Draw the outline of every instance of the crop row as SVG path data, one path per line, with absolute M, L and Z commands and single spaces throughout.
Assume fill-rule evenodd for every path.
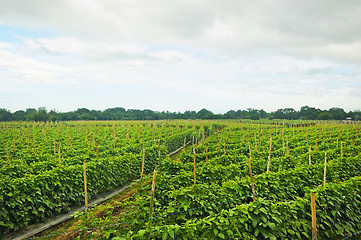
M 6 161 L 6 149 L 2 148 L 2 166 L 0 170 L 1 177 L 0 186 L 0 233 L 15 231 L 22 229 L 31 224 L 45 221 L 49 218 L 61 213 L 69 211 L 71 207 L 80 205 L 84 200 L 83 165 L 86 160 L 88 196 L 106 192 L 123 185 L 139 177 L 141 172 L 143 147 L 145 152 L 145 164 L 144 172 L 148 173 L 158 165 L 160 159 L 165 157 L 172 149 L 182 147 L 185 141 L 190 141 L 193 135 L 200 136 L 203 130 L 199 125 L 196 129 L 193 125 L 179 127 L 179 128 L 168 135 L 164 134 L 165 130 L 160 127 L 152 131 L 148 130 L 149 134 L 141 134 L 146 128 L 139 128 L 138 132 L 134 131 L 129 127 L 129 133 L 137 134 L 143 138 L 130 140 L 130 135 L 126 134 L 121 141 L 129 143 L 114 148 L 114 142 L 105 140 L 108 136 L 104 135 L 104 140 L 99 134 L 96 146 L 94 142 L 91 150 L 90 145 L 95 138 L 85 135 L 80 134 L 83 129 L 78 127 L 73 131 L 80 133 L 71 137 L 71 145 L 64 138 L 63 143 L 68 145 L 62 148 L 61 163 L 58 156 L 54 157 L 52 148 L 48 146 L 44 136 L 44 141 L 35 148 L 37 154 L 33 155 L 33 151 L 28 151 L 26 142 L 27 138 L 17 139 L 16 149 L 21 153 L 14 153 L 8 165 Z M 7 140 L 12 140 L 12 128 L 3 126 L 1 138 Z M 51 134 L 59 131 L 50 124 L 46 128 L 48 141 L 49 141 Z M 41 136 L 44 128 L 31 128 L 35 136 Z M 88 126 L 84 131 L 89 131 L 96 133 L 97 129 Z M 107 131 L 114 135 L 113 129 L 104 130 L 99 128 L 98 132 Z M 156 134 L 162 139 L 152 139 Z M 18 129 L 24 127 L 20 125 Z M 22 141 L 23 144 L 17 143 Z
M 163 160 L 158 169 L 154 207 L 153 214 L 149 215 L 151 198 L 149 185 L 140 188 L 130 201 L 124 202 L 120 207 L 126 209 L 133 207 L 132 212 L 116 219 L 112 218 L 85 221 L 81 227 L 86 228 L 106 224 L 129 223 L 116 228 L 104 230 L 107 236 L 124 236 L 136 239 L 165 239 L 169 238 L 184 239 L 236 239 L 309 239 L 311 234 L 310 203 L 310 190 L 316 191 L 318 222 L 321 237 L 325 239 L 336 239 L 359 230 L 360 199 L 359 192 L 361 184 L 359 176 L 361 164 L 359 126 L 332 125 L 288 127 L 256 124 L 245 124 L 225 124 L 223 129 L 206 140 L 182 153 L 177 160 Z M 250 173 L 248 163 L 249 158 L 251 162 L 256 196 L 253 203 Z M 271 163 L 270 173 L 266 173 L 270 144 L 270 136 L 272 136 Z M 325 155 L 327 164 L 327 185 L 323 188 Z M 149 216 L 157 216 L 148 220 Z M 337 216 L 337 221 L 331 222 Z

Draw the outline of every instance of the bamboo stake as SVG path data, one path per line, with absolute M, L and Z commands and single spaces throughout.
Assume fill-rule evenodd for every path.
M 324 169 L 324 177 L 323 184 L 325 187 L 326 183 L 326 175 L 327 161 L 327 152 L 325 152 L 325 156 Z
M 155 188 L 156 174 L 156 169 L 154 169 L 153 178 L 152 184 L 151 195 L 150 207 L 149 218 L 152 218 L 153 213 L 154 199 Z
M 312 223 L 312 240 L 317 240 L 317 236 L 316 219 L 316 211 L 315 196 L 315 192 L 311 192 L 311 207 Z
M 87 187 L 86 171 L 86 160 L 84 160 L 83 167 L 84 184 L 84 189 L 85 205 L 85 211 L 87 211 L 88 206 L 88 202 Z
M 311 165 L 311 146 L 309 146 L 309 165 Z
M 145 150 L 143 147 L 143 155 L 142 162 L 141 177 L 141 181 L 140 179 L 141 183 L 141 188 L 142 186 L 142 182 L 144 170 L 145 158 Z
M 269 153 L 268 160 L 267 169 L 267 173 L 269 173 L 270 169 L 271 154 L 272 144 L 272 135 L 270 138 L 270 144 Z

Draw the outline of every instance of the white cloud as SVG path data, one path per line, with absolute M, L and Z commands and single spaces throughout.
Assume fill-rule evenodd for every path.
M 343 102 L 344 107 L 360 105 L 360 72 L 361 30 L 361 2 L 354 0 L 340 2 L 335 0 L 325 1 L 307 1 L 298 2 L 285 0 L 275 1 L 197 1 L 193 0 L 157 1 L 89 0 L 48 2 L 44 0 L 24 1 L 0 1 L 0 26 L 17 27 L 16 35 L 18 42 L 11 43 L 0 40 L 0 75 L 4 91 L 15 89 L 17 82 L 38 86 L 40 91 L 47 91 L 44 87 L 55 86 L 68 90 L 74 100 L 77 95 L 73 91 L 79 91 L 84 96 L 97 90 L 102 91 L 105 106 L 110 92 L 115 93 L 111 101 L 119 100 L 119 106 L 131 100 L 140 101 L 136 105 L 141 106 L 141 100 L 134 97 L 137 91 L 158 99 L 153 101 L 146 100 L 150 107 L 152 102 L 158 106 L 160 99 L 177 98 L 169 105 L 163 104 L 164 108 L 168 107 L 181 106 L 174 103 L 192 97 L 191 106 L 225 109 L 246 107 L 261 108 L 272 110 L 288 104 L 301 105 L 312 101 L 324 105 Z M 45 33 L 40 37 L 30 32 L 52 32 L 49 36 Z

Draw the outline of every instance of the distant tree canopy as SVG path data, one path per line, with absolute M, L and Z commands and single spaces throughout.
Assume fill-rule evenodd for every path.
M 77 110 L 68 112 L 59 112 L 55 110 L 48 111 L 44 106 L 37 109 L 31 108 L 25 110 L 18 110 L 13 113 L 6 109 L 0 107 L 0 121 L 58 121 L 89 120 L 151 120 L 174 119 L 250 119 L 254 120 L 263 119 L 286 119 L 293 120 L 297 119 L 306 120 L 343 120 L 349 117 L 353 120 L 361 120 L 361 110 L 346 112 L 341 108 L 334 107 L 328 110 L 323 110 L 307 106 L 302 106 L 299 111 L 292 108 L 277 109 L 277 111 L 268 113 L 266 111 L 249 108 L 246 110 L 231 110 L 223 114 L 216 114 L 204 108 L 199 111 L 172 112 L 166 111 L 158 112 L 147 109 L 143 110 L 131 109 L 127 110 L 121 107 L 109 108 L 103 111 L 97 110 L 90 110 L 86 108 L 78 108 Z

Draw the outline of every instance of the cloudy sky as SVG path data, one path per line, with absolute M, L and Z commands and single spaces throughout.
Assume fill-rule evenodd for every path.
M 297 110 L 304 105 L 325 109 L 340 107 L 348 111 L 361 108 L 361 0 L 322 0 L 318 1 L 264 0 L 253 1 L 237 0 L 226 1 L 212 0 L 155 0 L 151 1 L 129 0 L 0 0 L 0 107 L 13 111 L 44 106 L 49 110 L 71 111 L 81 107 L 101 110 L 117 106 L 125 108 L 178 111 L 207 109 L 217 113 L 223 113 L 229 110 L 252 108 L 274 111 L 280 108 L 291 107 Z

